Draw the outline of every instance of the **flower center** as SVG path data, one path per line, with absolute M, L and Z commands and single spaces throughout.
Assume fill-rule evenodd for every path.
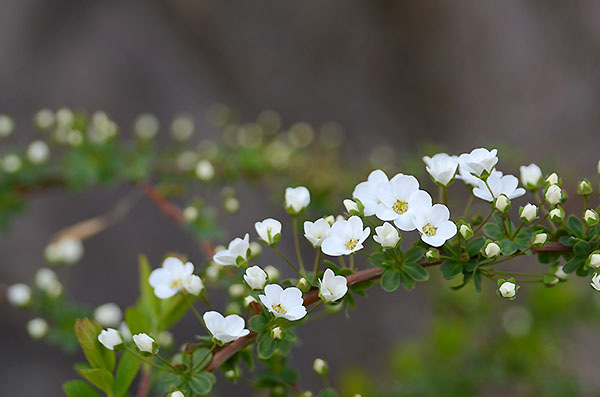
M 357 245 L 358 244 L 358 240 L 354 238 L 351 239 L 347 241 L 346 240 L 345 246 L 347 250 L 353 250 Z
M 178 279 L 175 279 L 171 282 L 170 287 L 174 289 L 177 288 L 181 287 L 183 284 L 182 280 L 180 278 L 176 278 Z
M 394 203 L 394 204 L 392 208 L 397 214 L 401 215 L 405 213 L 408 209 L 408 204 L 406 201 L 398 200 Z
M 424 226 L 423 227 L 423 233 L 428 236 L 430 237 L 435 235 L 437 231 L 437 227 L 434 226 L 429 223 Z
M 279 304 L 272 305 L 272 309 L 276 312 L 280 314 L 285 314 L 286 312 L 286 310 L 281 303 L 277 303 Z

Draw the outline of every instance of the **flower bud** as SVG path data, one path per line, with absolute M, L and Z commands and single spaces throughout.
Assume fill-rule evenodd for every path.
M 476 214 L 476 215 L 471 216 L 470 220 L 472 225 L 476 226 L 482 223 L 483 219 L 481 215 Z
M 244 295 L 245 293 L 245 289 L 243 285 L 241 284 L 234 284 L 229 287 L 228 291 L 230 296 L 234 298 L 238 298 Z
M 540 232 L 542 233 L 537 233 L 533 235 L 532 240 L 532 245 L 535 247 L 539 248 L 543 246 L 544 246 L 548 239 L 548 234 L 546 233 Z
M 105 327 L 115 327 L 119 325 L 122 319 L 122 312 L 118 305 L 114 303 L 107 303 L 100 306 L 95 309 L 93 314 L 96 322 Z
M 53 126 L 55 120 L 54 113 L 49 109 L 40 109 L 34 116 L 34 123 L 37 128 L 41 130 L 46 130 Z
M 27 285 L 22 283 L 18 283 L 10 286 L 7 288 L 6 293 L 8 302 L 14 306 L 19 307 L 26 306 L 31 300 L 31 288 Z
M 459 228 L 459 232 L 462 237 L 466 240 L 471 239 L 469 238 L 473 237 L 474 233 L 470 225 L 466 224 L 461 224 Z
M 578 183 L 577 192 L 578 195 L 585 196 L 589 196 L 593 191 L 592 185 L 588 179 L 584 179 Z
M 257 302 L 256 298 L 250 295 L 249 295 L 245 297 L 243 301 L 245 307 L 246 307 L 250 306 L 253 302 Z
M 547 177 L 545 182 L 550 185 L 556 185 L 560 184 L 560 180 L 557 174 L 555 173 L 553 173 Z
M 591 254 L 590 254 L 587 260 L 588 265 L 591 267 L 596 268 L 600 268 L 600 251 L 595 251 Z
M 4 158 L 1 164 L 4 171 L 9 174 L 14 174 L 21 170 L 22 166 L 22 161 L 18 154 L 9 154 L 4 157 Z
M 302 292 L 306 292 L 310 289 L 311 285 L 306 279 L 306 278 L 303 277 L 299 279 L 296 285 L 296 287 L 302 291 Z
M 493 258 L 499 256 L 501 253 L 501 249 L 500 244 L 496 242 L 488 241 L 486 245 L 484 246 L 483 251 L 483 255 L 487 258 Z
M 538 207 L 530 203 L 529 203 L 523 207 L 520 208 L 519 215 L 521 220 L 526 223 L 530 223 L 537 218 L 538 211 Z
M 263 289 L 267 281 L 267 273 L 262 269 L 258 266 L 252 266 L 247 269 L 243 277 L 246 282 L 252 289 L 259 290 Z
M 282 227 L 281 223 L 277 220 L 272 218 L 268 218 L 260 222 L 255 222 L 255 229 L 260 239 L 268 245 L 272 246 L 276 244 L 280 240 Z
M 540 186 L 542 182 L 542 174 L 541 169 L 537 165 L 532 163 L 528 166 L 521 166 L 520 168 L 521 184 L 528 190 L 533 191 L 537 190 Z
M 506 195 L 502 194 L 496 199 L 495 203 L 495 207 L 499 212 L 503 213 L 509 210 L 510 208 L 510 201 Z
M 384 248 L 395 248 L 400 240 L 400 236 L 397 229 L 393 225 L 386 221 L 382 226 L 375 227 L 376 236 L 375 234 L 372 238 Z
M 184 209 L 182 214 L 183 216 L 184 221 L 188 223 L 191 223 L 197 220 L 199 213 L 197 208 L 193 206 L 189 206 Z
M 116 346 L 120 346 L 123 342 L 123 338 L 117 330 L 112 328 L 110 328 L 101 331 L 97 338 L 100 343 L 110 350 L 114 350 Z
M 1 116 L 0 114 L 0 138 L 5 138 L 9 136 L 13 133 L 15 127 L 15 123 L 13 119 L 10 117 L 6 115 L 2 114 Z
M 280 327 L 276 327 L 271 330 L 271 338 L 274 340 L 281 340 L 282 338 L 282 331 Z
M 288 187 L 285 191 L 285 209 L 291 214 L 295 216 L 301 212 L 309 205 L 310 201 L 310 192 L 306 187 L 300 186 L 295 188 Z
M 185 394 L 182 392 L 178 390 L 174 391 L 169 394 L 169 397 L 185 397 Z
M 239 200 L 234 197 L 226 197 L 223 203 L 223 207 L 226 212 L 232 214 L 238 211 L 240 206 Z
M 328 365 L 326 361 L 322 359 L 318 358 L 314 361 L 313 365 L 313 369 L 316 374 L 321 376 L 325 376 L 328 372 Z
M 343 200 L 343 204 L 346 209 L 347 212 L 351 214 L 353 214 L 353 212 L 358 213 L 359 213 L 359 209 L 357 203 L 352 200 L 348 199 L 344 199 L 346 200 Z
M 36 339 L 40 339 L 44 337 L 48 332 L 49 328 L 48 323 L 44 319 L 40 318 L 36 318 L 29 321 L 26 325 L 27 331 L 31 338 Z
M 557 206 L 556 208 L 552 209 L 549 213 L 550 219 L 554 222 L 560 222 L 564 219 L 565 213 L 565 212 L 562 208 Z
M 547 189 L 545 194 L 545 198 L 548 203 L 553 206 L 561 202 L 562 196 L 562 192 L 561 188 L 557 185 L 556 184 L 552 184 Z
M 310 391 L 304 391 L 301 395 L 301 397 L 314 397 L 314 393 Z
M 591 227 L 596 226 L 599 222 L 599 216 L 597 212 L 596 211 L 591 209 L 587 209 L 584 214 L 583 218 L 586 224 Z
M 554 274 L 554 275 L 561 280 L 565 280 L 568 278 L 568 274 L 564 272 L 564 266 L 561 265 L 557 266 Z M 599 260 L 599 265 L 600 263 L 600 258 Z
M 596 273 L 592 278 L 591 281 L 591 285 L 596 291 L 600 291 L 600 274 Z
M 440 253 L 438 249 L 434 248 L 430 248 L 425 254 L 425 258 L 426 258 L 428 262 L 433 263 L 438 261 L 440 257 Z
M 26 156 L 30 163 L 38 165 L 47 162 L 50 156 L 50 150 L 48 146 L 45 142 L 40 140 L 36 140 L 29 145 L 27 149 Z
M 280 277 L 280 273 L 278 269 L 271 265 L 267 265 L 264 270 L 267 274 L 270 282 L 275 283 Z
M 183 280 L 183 286 L 185 290 L 190 294 L 195 295 L 199 295 L 204 288 L 202 280 L 198 275 L 192 274 L 186 276 Z
M 330 225 L 330 226 L 334 224 L 332 223 L 335 223 L 335 217 L 332 215 L 330 215 L 324 218 Z
M 207 160 L 200 160 L 196 166 L 195 171 L 196 176 L 202 181 L 207 181 L 211 180 L 214 176 L 215 172 L 214 168 L 211 162 Z
M 236 371 L 232 369 L 225 371 L 224 374 L 227 379 L 231 381 L 236 379 L 237 377 Z
M 155 340 L 143 332 L 139 334 L 133 335 L 133 340 L 138 349 L 142 352 L 154 354 L 158 351 Z
M 516 291 L 517 291 L 519 287 L 513 282 L 509 281 L 499 280 L 498 283 L 499 283 L 499 287 L 498 292 L 501 297 L 508 299 L 514 299 L 516 295 Z

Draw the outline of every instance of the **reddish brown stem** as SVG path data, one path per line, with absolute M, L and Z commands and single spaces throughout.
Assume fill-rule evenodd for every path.
M 141 189 L 145 196 L 149 198 L 154 205 L 164 214 L 178 223 L 182 223 L 184 222 L 182 210 L 177 206 L 171 202 L 157 189 L 153 186 L 144 182 L 139 185 Z

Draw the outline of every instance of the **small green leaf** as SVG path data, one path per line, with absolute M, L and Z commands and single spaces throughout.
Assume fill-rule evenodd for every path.
M 200 395 L 206 395 L 211 391 L 213 384 L 215 380 L 214 375 L 208 372 L 202 372 L 195 375 L 190 379 L 189 384 L 190 387 L 193 392 Z
M 194 367 L 198 365 L 202 364 L 203 367 L 207 365 L 210 361 L 212 357 L 212 352 L 210 352 L 210 349 L 204 347 L 200 347 L 195 350 L 193 354 L 193 359 L 192 357 Z
M 578 257 L 583 258 L 587 258 L 591 252 L 593 248 L 591 244 L 585 241 L 578 241 L 573 247 L 573 253 Z
M 382 287 L 385 291 L 390 292 L 395 291 L 400 286 L 401 278 L 401 273 L 396 269 L 386 269 L 383 273 L 381 278 L 380 283 Z
M 275 340 L 271 339 L 270 334 L 261 334 L 258 339 L 257 350 L 259 358 L 263 359 L 267 359 L 271 357 L 274 353 L 276 349 L 276 345 Z
M 159 330 L 166 330 L 170 328 L 189 310 L 190 302 L 194 302 L 199 297 L 187 294 L 187 300 L 184 295 L 180 293 L 171 298 L 162 300 L 161 305 L 161 314 L 159 324 Z
M 69 381 L 63 384 L 63 390 L 68 397 L 100 397 L 100 394 L 90 385 L 84 381 L 79 379 Z
M 249 325 L 251 329 L 252 330 L 258 333 L 264 333 L 267 329 L 268 321 L 266 317 L 262 315 L 256 315 L 252 317 L 251 317 L 249 321 Z
M 477 238 L 472 240 L 468 242 L 468 245 L 467 252 L 470 257 L 472 257 L 478 254 L 485 244 L 486 239 L 483 237 L 479 237 Z
M 139 264 L 139 279 L 140 297 L 136 305 L 149 321 L 153 329 L 157 327 L 159 319 L 159 313 L 160 303 L 148 281 L 152 269 L 151 268 L 148 260 L 145 256 L 140 255 L 138 260 Z
M 447 279 L 450 279 L 461 273 L 463 270 L 463 265 L 461 262 L 450 260 L 446 260 L 446 261 L 442 263 L 441 268 L 443 277 Z
M 582 237 L 584 232 L 583 225 L 581 221 L 574 216 L 570 216 L 567 222 L 567 226 L 570 231 L 575 235 L 579 237 Z
M 122 396 L 126 394 L 132 382 L 137 374 L 142 361 L 135 356 L 129 353 L 124 353 L 121 357 L 117 366 L 114 389 L 116 396 Z
M 423 247 L 419 246 L 416 246 L 407 252 L 404 257 L 404 262 L 407 263 L 412 263 L 417 262 L 422 259 L 424 254 L 426 251 Z
M 504 238 L 504 232 L 501 226 L 493 223 L 487 223 L 483 228 L 485 235 L 494 240 L 500 240 Z
M 413 289 L 415 285 L 415 281 L 406 273 L 405 272 L 401 272 L 401 277 L 400 281 L 401 283 L 405 288 L 405 289 L 409 290 Z
M 76 319 L 74 327 L 76 336 L 88 361 L 93 368 L 104 368 L 111 372 L 114 368 L 115 362 L 115 355 L 114 351 L 108 349 L 101 345 L 97 339 L 102 329 L 101 327 L 87 318 L 82 319 Z
M 477 271 L 473 274 L 474 286 L 477 293 L 481 293 L 482 289 L 481 288 L 481 273 Z
M 416 281 L 425 281 L 429 279 L 429 274 L 426 269 L 421 266 L 420 264 L 416 263 L 406 263 L 401 269 L 405 272 Z
M 327 388 L 327 389 L 322 390 L 319 394 L 320 397 L 337 397 L 338 395 L 337 391 L 331 388 Z
M 146 333 L 150 332 L 151 328 L 150 324 L 148 320 L 142 312 L 142 311 L 134 307 L 129 307 L 125 312 L 125 320 L 132 334 Z
M 517 244 L 516 244 L 512 241 L 508 239 L 503 239 L 499 241 L 502 248 L 502 251 L 504 255 L 511 255 L 515 253 L 518 249 Z
M 585 261 L 583 258 L 577 257 L 573 257 L 571 260 L 566 263 L 563 269 L 564 273 L 571 273 L 577 270 L 581 267 L 582 267 Z
M 114 379 L 112 373 L 105 369 L 101 368 L 95 368 L 90 370 L 80 370 L 80 373 L 91 383 L 95 386 L 99 388 L 106 393 L 110 395 L 113 389 Z

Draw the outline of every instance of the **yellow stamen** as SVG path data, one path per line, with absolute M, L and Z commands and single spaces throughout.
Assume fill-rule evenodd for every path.
M 182 284 L 183 284 L 181 279 L 176 279 L 171 282 L 170 287 L 174 289 L 182 286 Z
M 347 250 L 352 250 L 357 246 L 358 242 L 358 240 L 353 238 L 346 242 L 345 246 Z
M 405 201 L 397 200 L 394 204 L 392 208 L 397 214 L 401 215 L 405 213 L 408 209 L 408 203 Z
M 286 309 L 283 307 L 281 303 L 273 305 L 272 304 L 272 309 L 276 312 L 280 314 L 284 314 L 286 313 Z
M 434 226 L 429 223 L 422 227 L 424 234 L 430 237 L 435 235 L 437 231 L 437 227 Z

